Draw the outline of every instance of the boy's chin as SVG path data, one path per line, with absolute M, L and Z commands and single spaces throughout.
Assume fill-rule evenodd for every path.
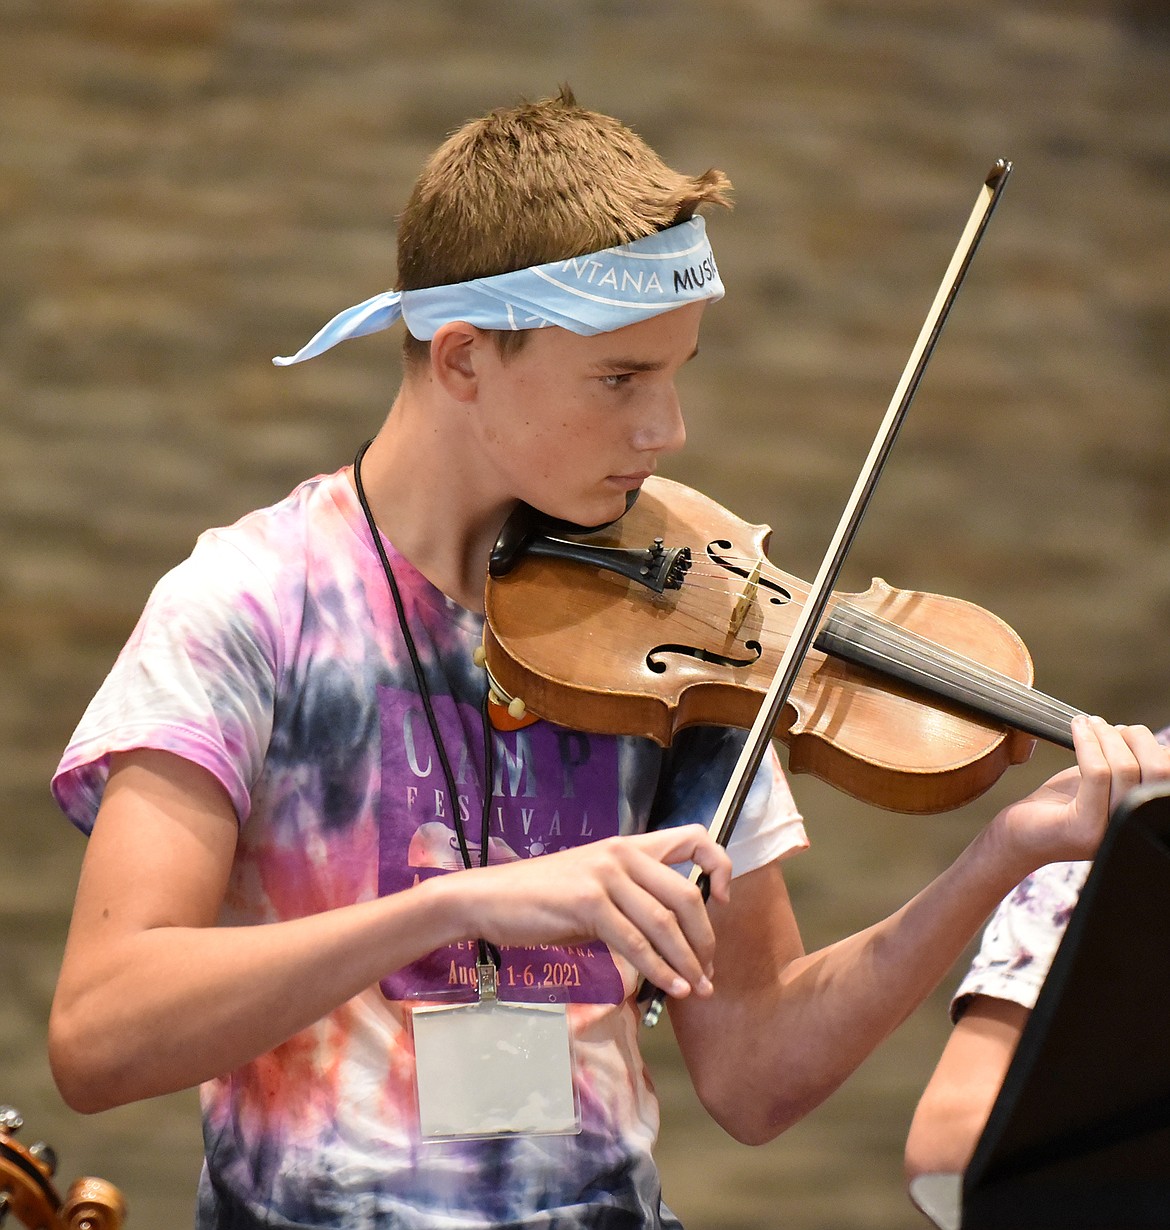
M 600 530 L 620 519 L 632 505 L 637 496 L 637 490 L 629 493 L 615 492 L 602 496 L 572 500 L 550 500 L 534 506 L 543 517 L 559 523 L 565 532 L 582 532 Z

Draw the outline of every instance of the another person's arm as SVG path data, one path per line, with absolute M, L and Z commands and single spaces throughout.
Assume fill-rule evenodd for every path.
M 975 996 L 955 1026 L 916 1109 L 905 1148 L 906 1175 L 909 1180 L 923 1173 L 961 1173 L 966 1167 L 983 1130 L 1031 1010 L 1019 1003 L 987 996 Z
M 959 1173 L 965 1169 L 979 1139 L 1015 1051 L 1020 1036 L 1050 968 L 1089 869 L 1088 862 L 1061 862 L 1044 866 L 1026 878 L 1001 902 L 984 930 L 980 948 L 951 1002 L 956 1024 L 917 1107 L 906 1144 L 905 1163 L 908 1180 L 924 1173 Z

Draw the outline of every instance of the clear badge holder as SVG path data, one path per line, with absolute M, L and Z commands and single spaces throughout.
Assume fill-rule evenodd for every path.
M 476 966 L 480 998 L 473 1004 L 425 1006 L 412 1011 L 421 1135 L 427 1141 L 470 1139 L 511 1135 L 572 1135 L 581 1130 L 580 1109 L 575 1095 L 567 1006 L 560 1004 L 501 1003 L 496 997 L 495 966 Z

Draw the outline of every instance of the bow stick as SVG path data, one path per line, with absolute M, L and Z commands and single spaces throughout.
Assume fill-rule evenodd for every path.
M 818 630 L 818 626 L 881 473 L 990 216 L 1011 171 L 1011 163 L 1000 158 L 986 178 L 849 499 L 739 757 L 708 828 L 719 845 L 727 846 L 776 724 Z M 644 980 L 637 1001 L 647 1003 L 642 1022 L 652 1028 L 660 1018 L 666 994 Z M 704 872 L 696 866 L 691 871 L 690 882 L 700 884 L 706 897 L 708 886 Z

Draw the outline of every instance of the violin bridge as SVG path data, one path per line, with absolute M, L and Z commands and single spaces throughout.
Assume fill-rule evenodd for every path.
M 738 633 L 758 594 L 760 574 L 763 562 L 762 558 L 757 558 L 752 570 L 746 579 L 744 588 L 739 597 L 732 612 L 729 624 L 729 637 L 734 638 Z

